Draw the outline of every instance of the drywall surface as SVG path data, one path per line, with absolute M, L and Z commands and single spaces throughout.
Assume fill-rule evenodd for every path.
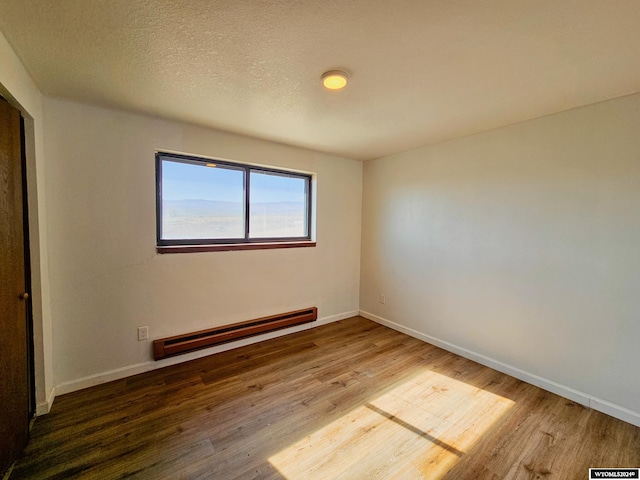
M 45 184 L 45 164 L 43 150 L 43 96 L 1 32 L 0 34 L 0 92 L 11 104 L 20 109 L 25 120 L 25 152 L 27 164 L 27 174 L 32 288 L 31 294 L 34 334 L 34 361 L 37 413 L 47 413 L 53 396 L 51 310 L 49 300 L 49 292 Z
M 321 319 L 358 310 L 362 182 L 362 166 L 360 162 L 198 127 L 51 98 L 45 98 L 45 147 L 48 161 L 47 176 L 51 284 L 54 327 L 55 385 L 65 384 L 65 392 L 77 380 L 151 361 L 151 343 L 137 341 L 137 326 L 148 326 L 151 339 L 187 332 L 316 305 Z M 171 254 L 156 254 L 155 187 L 155 150 L 170 150 L 317 173 L 317 247 L 268 250 Z
M 425 336 L 429 336 L 613 404 L 640 414 L 640 378 L 638 348 L 640 337 L 640 93 L 472 136 L 364 163 L 361 281 L 361 310 Z M 386 304 L 379 303 L 380 294 L 386 294 Z

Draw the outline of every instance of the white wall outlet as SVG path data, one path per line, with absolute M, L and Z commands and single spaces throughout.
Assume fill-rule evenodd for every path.
M 384 294 L 379 294 L 379 303 L 382 304 L 386 304 L 386 295 Z
M 138 330 L 138 341 L 142 341 L 150 339 L 149 338 L 149 330 L 148 326 L 141 326 L 143 327 L 138 327 L 137 332 Z

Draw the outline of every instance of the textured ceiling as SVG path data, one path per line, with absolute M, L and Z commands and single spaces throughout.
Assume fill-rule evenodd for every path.
M 138 111 L 360 159 L 373 158 L 607 99 L 640 91 L 640 0 L 207 0 L 0 0 L 0 28 L 40 88 L 45 94 Z M 335 67 L 345 69 L 353 75 L 349 87 L 340 93 L 324 91 L 320 85 L 320 74 Z

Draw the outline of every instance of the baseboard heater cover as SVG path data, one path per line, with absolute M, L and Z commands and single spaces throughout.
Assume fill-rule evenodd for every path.
M 153 344 L 154 350 L 154 359 L 158 360 L 168 357 L 187 353 L 225 343 L 306 323 L 317 320 L 317 307 L 312 307 L 304 309 L 280 314 L 195 332 L 154 340 Z

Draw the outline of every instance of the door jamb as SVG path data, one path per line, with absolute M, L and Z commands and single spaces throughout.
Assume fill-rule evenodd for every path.
M 29 404 L 29 419 L 35 418 L 36 412 L 35 369 L 35 355 L 32 301 L 31 265 L 30 244 L 27 173 L 25 122 L 22 113 L 20 119 L 21 166 L 22 182 L 23 236 L 24 240 L 25 290 L 30 295 L 26 300 L 26 318 L 27 348 Z

